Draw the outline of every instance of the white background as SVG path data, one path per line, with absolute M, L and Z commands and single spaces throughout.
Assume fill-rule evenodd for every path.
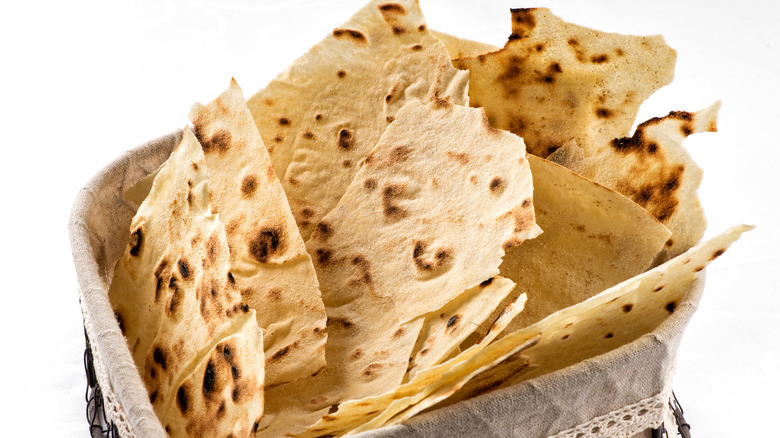
M 195 101 L 209 102 L 235 77 L 248 97 L 363 5 L 363 0 L 277 1 L 31 1 L 0 5 L 0 26 L 1 220 L 2 316 L 0 320 L 2 395 L 0 436 L 40 435 L 87 437 L 84 413 L 83 329 L 66 226 L 70 208 L 78 190 L 100 169 L 127 149 L 186 125 L 188 110 Z M 509 7 L 546 5 L 566 20 L 602 30 L 638 34 L 662 34 L 678 52 L 676 81 L 653 95 L 641 109 L 639 120 L 667 114 L 671 110 L 698 110 L 721 98 L 723 102 L 718 134 L 694 134 L 685 144 L 706 173 L 699 192 L 710 222 L 708 236 L 740 222 L 758 225 L 707 270 L 706 295 L 683 340 L 674 387 L 696 437 L 775 436 L 780 395 L 780 293 L 778 145 L 780 91 L 780 10 L 773 1 L 711 2 L 695 1 L 605 1 L 493 2 L 420 0 L 431 28 L 502 46 L 509 33 Z

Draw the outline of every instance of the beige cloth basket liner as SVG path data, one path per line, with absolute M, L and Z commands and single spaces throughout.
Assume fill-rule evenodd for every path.
M 407 423 L 361 434 L 360 437 L 545 437 L 630 437 L 659 425 L 667 414 L 676 354 L 683 332 L 701 297 L 704 279 L 701 274 L 676 311 L 654 331 L 623 347 L 562 370 L 416 417 Z M 71 245 L 78 278 L 85 329 L 90 340 L 98 382 L 102 390 L 108 418 L 115 423 L 122 437 L 162 437 L 166 435 L 154 413 L 147 394 L 113 314 L 107 294 L 113 268 L 125 248 L 129 224 L 136 211 L 135 205 L 123 199 L 122 193 L 141 178 L 154 171 L 170 154 L 182 137 L 182 131 L 177 131 L 128 151 L 96 175 L 78 195 L 73 207 L 69 226 Z

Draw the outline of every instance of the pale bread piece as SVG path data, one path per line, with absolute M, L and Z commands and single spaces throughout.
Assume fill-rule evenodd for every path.
M 471 106 L 484 107 L 491 124 L 497 128 L 508 130 L 524 138 L 529 153 L 545 157 L 571 139 L 582 145 L 596 145 L 627 134 L 631 128 L 641 103 L 655 91 L 673 80 L 676 52 L 667 46 L 661 36 L 640 37 L 600 32 L 563 21 L 544 8 L 512 10 L 512 34 L 502 50 L 453 61 L 455 67 L 470 70 L 469 98 Z
M 522 355 L 534 366 L 528 367 L 508 379 L 491 379 L 487 376 L 482 376 L 483 389 L 503 388 L 545 374 L 564 368 L 623 346 L 653 331 L 672 314 L 683 299 L 697 275 L 712 261 L 724 253 L 731 244 L 739 238 L 741 234 L 755 227 L 740 224 L 704 242 L 675 258 L 651 270 L 618 284 L 583 302 L 559 311 L 537 323 L 513 333 L 543 333 L 537 345 L 525 351 Z M 462 392 L 449 399 L 440 406 L 450 405 L 471 395 L 470 390 L 475 388 L 465 388 Z
M 651 268 L 656 255 L 662 250 L 671 232 L 645 210 L 621 194 L 580 176 L 566 168 L 529 154 L 528 159 L 532 171 L 534 188 L 534 204 L 537 223 L 546 232 L 520 246 L 508 249 L 500 268 L 501 274 L 517 284 L 514 294 L 527 291 L 529 297 L 524 312 L 513 321 L 507 331 L 514 331 L 539 321 L 550 314 L 578 303 L 604 290 Z
M 256 310 L 258 324 L 264 331 L 266 366 L 266 384 L 272 386 L 309 376 L 325 366 L 326 315 L 313 265 L 291 212 L 283 189 L 272 167 L 270 158 L 259 134 L 237 83 L 232 79 L 229 88 L 208 105 L 195 104 L 190 111 L 190 117 L 205 154 L 205 163 L 210 175 L 209 184 L 212 208 L 225 224 L 230 253 L 231 273 L 246 305 Z
M 443 44 L 428 31 L 417 0 L 397 0 L 393 1 L 371 1 L 351 18 L 296 61 L 263 89 L 249 99 L 249 106 L 289 200 L 294 215 L 305 240 L 322 217 L 335 207 L 358 171 L 360 161 L 368 154 L 401 107 L 411 99 L 432 100 L 447 100 L 459 104 L 467 104 L 468 73 L 454 68 Z
M 322 417 L 315 423 L 308 427 L 306 431 L 295 435 L 301 438 L 307 437 L 312 438 L 328 434 L 340 434 L 353 429 L 365 423 L 382 424 L 400 409 L 424 398 L 423 390 L 434 384 L 448 371 L 460 363 L 470 359 L 496 339 L 513 319 L 522 311 L 526 296 L 522 295 L 505 307 L 484 336 L 474 345 L 444 362 L 421 370 L 417 373 L 407 382 L 383 394 L 345 402 L 340 404 L 337 411 Z M 393 404 L 394 410 L 387 410 Z
M 716 132 L 720 101 L 712 105 L 696 112 L 674 111 L 661 118 L 653 118 L 640 124 L 631 137 L 614 138 L 604 142 L 598 149 L 580 147 L 580 144 L 569 144 L 547 158 L 588 178 L 622 193 L 647 210 L 672 231 L 672 235 L 664 247 L 672 258 L 698 243 L 705 231 L 707 223 L 697 192 L 702 180 L 702 170 L 694 161 L 682 144 L 689 135 L 702 132 Z
M 521 139 L 510 133 L 494 129 L 488 125 L 482 110 L 455 105 L 424 104 L 415 100 L 403 108 L 364 163 L 339 205 L 325 217 L 307 242 L 307 247 L 313 255 L 326 307 L 338 307 L 358 296 L 369 294 L 390 299 L 397 308 L 399 321 L 404 322 L 439 309 L 464 291 L 496 275 L 505 249 L 537 236 L 541 231 L 534 221 L 532 178 Z
M 483 323 L 487 323 L 488 327 L 495 321 L 496 316 L 489 320 L 490 314 L 502 312 L 509 302 L 504 302 L 516 286 L 513 282 L 503 277 L 497 276 L 487 280 L 477 286 L 467 290 L 440 309 L 427 316 L 410 359 L 408 370 L 404 379 L 406 381 L 413 379 L 417 373 L 440 363 L 455 353 L 462 342 L 479 328 Z M 517 292 L 514 298 L 522 294 Z
M 262 367 L 256 369 L 256 363 L 263 363 L 263 345 L 262 334 L 254 318 L 254 310 L 250 310 L 249 317 L 245 319 L 239 329 L 216 344 L 200 362 L 191 374 L 185 378 L 176 391 L 176 402 L 161 419 L 166 431 L 172 437 L 252 437 L 259 426 L 263 411 L 263 378 Z
M 429 31 L 444 44 L 451 59 L 457 59 L 477 56 L 483 54 L 500 50 L 499 47 L 489 44 L 471 40 L 459 37 L 432 29 Z
M 183 249 L 187 230 L 178 223 L 194 209 L 196 213 L 208 210 L 208 200 L 204 194 L 207 177 L 203 164 L 203 156 L 193 152 L 193 148 L 200 148 L 194 136 L 190 132 L 159 171 L 160 176 L 150 186 L 151 193 L 141 204 L 130 225 L 130 239 L 126 250 L 115 267 L 109 291 L 109 298 L 136 365 L 142 375 L 149 349 L 159 330 L 172 269 L 178 255 Z

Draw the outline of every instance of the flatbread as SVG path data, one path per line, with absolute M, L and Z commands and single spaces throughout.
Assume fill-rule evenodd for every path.
M 443 44 L 429 33 L 417 1 L 413 0 L 372 1 L 310 50 L 248 101 L 251 112 L 271 156 L 275 171 L 280 177 L 294 215 L 304 237 L 308 237 L 316 224 L 337 204 L 359 169 L 359 163 L 370 151 L 400 108 L 411 99 L 432 100 L 447 100 L 459 104 L 467 104 L 468 73 L 454 69 Z
M 346 432 L 364 424 L 366 430 L 375 427 L 379 427 L 392 417 L 396 413 L 424 398 L 424 390 L 432 386 L 447 372 L 460 363 L 468 360 L 477 354 L 499 336 L 512 320 L 522 311 L 526 296 L 520 296 L 513 302 L 506 306 L 487 332 L 478 342 L 469 348 L 440 364 L 421 369 L 407 382 L 383 394 L 345 402 L 340 404 L 337 411 L 324 416 L 301 433 L 294 435 L 300 438 L 312 438 L 328 434 L 337 434 Z M 468 369 L 460 368 L 465 373 Z
M 195 132 L 203 147 L 206 166 L 210 174 L 209 186 L 212 206 L 225 224 L 230 252 L 231 274 L 242 296 L 243 302 L 256 311 L 258 324 L 264 331 L 266 366 L 266 384 L 272 386 L 308 376 L 325 366 L 326 315 L 313 265 L 292 215 L 283 189 L 277 178 L 268 155 L 237 83 L 233 79 L 228 89 L 208 105 L 195 104 L 190 112 Z
M 149 345 L 142 362 L 137 364 L 154 410 L 172 436 L 191 436 L 193 430 L 229 430 L 235 427 L 251 430 L 252 423 L 263 413 L 264 359 L 262 349 L 262 333 L 255 320 L 254 312 L 241 303 L 241 295 L 231 278 L 227 240 L 223 225 L 209 207 L 208 181 L 203 173 L 204 159 L 200 144 L 187 127 L 182 141 L 155 179 L 148 197 L 141 206 L 131 229 L 136 238 L 127 249 L 124 259 L 149 257 L 158 246 L 166 244 L 154 264 L 146 263 L 141 266 L 144 270 L 132 271 L 139 278 L 154 279 L 155 290 L 138 292 L 151 294 L 148 314 L 160 316 L 146 327 L 150 339 L 139 339 L 139 345 Z M 223 418 L 225 411 L 219 412 L 215 393 L 210 392 L 230 368 L 207 360 L 210 352 L 229 336 L 242 347 L 235 350 L 229 359 L 234 360 L 233 384 L 242 384 L 240 397 L 234 397 L 229 420 Z M 188 392 L 181 387 L 194 370 L 205 372 L 200 391 Z M 129 331 L 139 320 L 125 310 L 124 325 Z M 128 267 L 121 262 L 115 271 L 120 274 Z M 121 291 L 120 277 L 115 277 L 117 294 Z M 251 418 L 251 422 L 241 421 L 235 424 L 231 421 Z M 163 233 L 156 227 L 162 222 Z M 125 298 L 117 295 L 119 303 Z
M 190 133 L 177 148 L 159 172 L 163 175 L 154 181 L 154 186 L 150 185 L 151 194 L 143 201 L 131 222 L 128 246 L 115 267 L 109 291 L 109 298 L 136 365 L 142 375 L 148 351 L 159 329 L 164 307 L 165 291 L 175 259 L 182 250 L 186 230 L 177 224 L 177 220 L 193 208 L 203 212 L 208 210 L 208 197 L 204 194 L 207 177 L 205 170 L 202 166 L 203 158 L 192 151 L 193 146 L 199 148 L 197 141 Z
M 641 103 L 656 90 L 672 81 L 676 57 L 675 51 L 668 47 L 661 36 L 642 37 L 605 33 L 564 22 L 545 8 L 512 9 L 512 33 L 503 50 L 453 61 L 455 67 L 470 70 L 469 98 L 471 106 L 484 107 L 491 124 L 496 128 L 508 130 L 524 138 L 529 153 L 545 157 L 573 138 L 580 146 L 600 145 L 614 138 L 628 135 Z
M 550 314 L 578 303 L 606 289 L 649 269 L 658 253 L 662 250 L 671 232 L 645 210 L 624 196 L 578 175 L 563 167 L 540 158 L 528 155 L 534 182 L 534 204 L 537 222 L 545 231 L 542 235 L 519 246 L 508 249 L 500 269 L 502 274 L 516 283 L 515 294 L 526 291 L 529 296 L 524 312 L 512 322 L 508 331 L 513 331 L 539 321 Z
M 323 219 L 307 243 L 307 248 L 313 255 L 326 307 L 338 307 L 358 296 L 368 294 L 391 299 L 398 311 L 397 317 L 403 322 L 439 309 L 461 293 L 496 275 L 505 249 L 537 236 L 542 232 L 535 223 L 530 169 L 525 156 L 522 140 L 510 133 L 494 129 L 487 124 L 483 111 L 456 105 L 425 104 L 414 100 L 401 109 L 394 123 L 390 125 L 375 149 L 365 160 L 353 183 L 336 208 Z
M 466 291 L 448 303 L 441 309 L 427 316 L 413 351 L 413 356 L 410 360 L 408 369 L 404 381 L 412 379 L 417 373 L 440 363 L 457 351 L 461 343 L 484 323 L 491 325 L 497 318 L 489 319 L 491 314 L 503 311 L 505 306 L 522 294 L 518 292 L 513 299 L 504 301 L 516 286 L 513 282 L 505 278 L 498 276 L 485 281 L 477 286 Z
M 755 227 L 740 225 L 729 229 L 719 235 L 701 243 L 683 254 L 653 269 L 610 288 L 583 302 L 557 312 L 537 323 L 512 333 L 512 336 L 533 333 L 543 333 L 539 343 L 523 352 L 523 356 L 534 366 L 526 368 L 508 380 L 494 381 L 492 385 L 483 380 L 485 387 L 490 389 L 505 387 L 555 371 L 615 349 L 651 332 L 675 311 L 698 273 L 719 256 L 743 233 Z M 454 403 L 464 398 L 462 394 L 451 397 L 442 406 Z
M 707 223 L 697 195 L 697 190 L 702 180 L 702 171 L 682 145 L 685 138 L 694 133 L 716 131 L 720 102 L 696 112 L 674 111 L 662 118 L 653 118 L 639 125 L 631 137 L 614 138 L 601 144 L 594 152 L 571 144 L 547 158 L 589 178 L 622 193 L 647 210 L 672 231 L 672 237 L 666 243 L 665 248 L 671 257 L 678 255 L 698 243 L 704 233 Z

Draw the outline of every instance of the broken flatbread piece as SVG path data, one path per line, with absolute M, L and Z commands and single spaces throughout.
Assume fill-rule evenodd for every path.
M 312 48 L 248 101 L 251 112 L 270 154 L 275 171 L 279 176 L 304 239 L 308 237 L 316 224 L 337 204 L 358 171 L 360 161 L 369 153 L 400 108 L 412 99 L 427 101 L 446 100 L 459 104 L 467 104 L 468 73 L 454 68 L 443 44 L 429 32 L 418 3 L 414 0 L 372 1 L 362 8 L 349 20 Z
M 502 50 L 453 61 L 455 67 L 470 70 L 469 98 L 471 106 L 484 107 L 491 124 L 496 128 L 508 130 L 524 138 L 529 153 L 545 157 L 573 138 L 582 147 L 601 144 L 614 138 L 628 135 L 641 103 L 655 91 L 673 80 L 676 52 L 667 46 L 661 36 L 640 37 L 600 32 L 563 21 L 545 8 L 512 10 L 512 34 Z

